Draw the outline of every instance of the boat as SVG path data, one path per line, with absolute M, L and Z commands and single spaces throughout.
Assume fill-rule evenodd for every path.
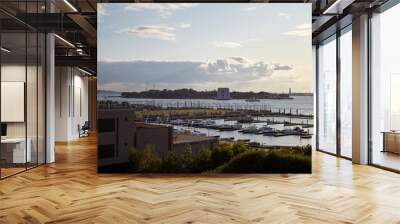
M 264 134 L 262 133 L 267 132 L 275 130 L 274 128 L 267 126 L 269 125 L 265 125 L 261 127 L 260 127 L 256 133 L 257 134 Z
M 312 138 L 312 135 L 310 134 L 302 134 L 304 135 L 300 135 L 300 138 L 304 139 L 308 139 Z
M 306 134 L 306 132 L 302 129 L 298 127 L 293 128 L 295 129 L 284 129 L 278 132 L 273 135 L 275 137 L 287 136 L 291 135 L 295 135 L 300 136 Z
M 220 125 L 218 128 L 218 130 L 223 131 L 233 131 L 238 130 L 242 128 L 242 125 L 238 124 L 231 125 L 227 124 L 222 124 L 224 125 Z
M 171 120 L 169 123 L 173 125 L 184 125 L 184 121 L 180 119 L 175 119 L 177 120 Z
M 312 134 L 309 133 L 309 129 L 307 132 L 308 133 L 302 133 L 304 134 L 300 135 L 300 138 L 304 139 L 308 139 L 312 138 Z
M 204 133 L 199 132 L 201 131 L 194 130 L 192 133 L 192 135 L 197 136 L 206 136 L 206 134 Z
M 250 126 L 239 131 L 243 133 L 254 134 L 258 132 L 258 128 L 254 125 Z

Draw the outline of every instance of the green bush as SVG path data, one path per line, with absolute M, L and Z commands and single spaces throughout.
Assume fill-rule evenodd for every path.
M 185 147 L 185 148 L 181 154 L 182 167 L 182 171 L 185 172 L 191 172 L 191 171 L 193 167 L 193 158 L 191 145 L 187 144 Z
M 179 152 L 172 150 L 168 151 L 161 160 L 155 152 L 153 147 L 147 146 L 144 150 L 140 151 L 133 149 L 130 151 L 129 158 L 132 172 L 153 172 L 176 173 L 183 173 L 194 172 L 199 173 L 203 172 L 212 173 L 311 173 L 311 146 L 285 148 L 263 149 L 256 149 L 240 142 L 233 144 L 221 144 L 213 150 L 209 149 L 202 149 L 194 156 L 192 152 L 191 146 L 187 145 L 183 151 Z
M 198 153 L 193 162 L 193 172 L 202 172 L 210 170 L 214 168 L 212 162 L 212 151 L 209 149 L 201 149 Z
M 312 152 L 312 147 L 309 143 L 308 145 L 302 147 L 303 153 L 304 155 L 311 156 Z
M 245 152 L 250 151 L 250 147 L 247 145 L 242 141 L 237 141 L 239 142 L 234 143 L 232 147 L 231 146 L 234 155 L 236 156 L 237 155 Z
M 143 154 L 134 148 L 132 148 L 129 153 L 130 168 L 132 172 L 137 172 L 139 169 L 139 164 L 140 166 L 141 156 Z
M 225 163 L 230 161 L 230 160 L 234 155 L 232 148 L 232 146 L 228 144 L 221 144 L 213 150 L 211 155 L 212 163 L 213 167 L 217 167 Z
M 288 149 L 282 149 L 285 150 L 288 152 L 300 154 L 308 156 L 311 156 L 312 149 L 311 145 L 307 144 L 309 145 L 301 146 L 292 147 Z
M 129 158 L 131 165 L 131 167 L 132 171 L 139 172 L 159 172 L 161 167 L 161 160 L 155 152 L 154 147 L 150 146 L 146 146 L 144 150 L 140 152 L 134 149 L 130 152 Z
M 227 163 L 215 169 L 217 172 L 226 173 L 311 173 L 311 158 L 303 155 L 297 154 L 292 154 L 280 152 L 268 152 L 259 150 L 257 151 L 251 151 L 240 154 Z
M 182 167 L 181 157 L 173 150 L 169 150 L 165 155 L 163 158 L 162 163 L 162 172 L 172 173 L 176 172 L 180 172 Z

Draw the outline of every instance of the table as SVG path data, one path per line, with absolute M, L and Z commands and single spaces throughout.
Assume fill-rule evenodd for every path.
M 400 154 L 400 131 L 383 131 L 383 151 L 381 152 L 390 152 L 398 154 Z
M 31 145 L 32 143 L 30 138 L 26 139 L 28 144 L 25 151 L 25 138 L 4 138 L 6 139 L 1 139 L 1 155 L 2 159 L 5 159 L 6 163 L 12 163 L 17 164 L 22 163 L 31 162 Z

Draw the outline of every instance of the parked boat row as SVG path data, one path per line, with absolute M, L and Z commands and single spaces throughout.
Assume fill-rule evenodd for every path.
M 213 120 L 195 120 L 189 121 L 177 120 L 173 120 L 168 124 L 199 128 L 212 129 L 220 131 L 238 131 L 245 134 L 252 134 L 268 136 L 277 137 L 289 136 L 293 135 L 298 136 L 305 139 L 313 137 L 309 132 L 299 127 L 292 128 L 288 128 L 281 130 L 276 129 L 269 126 L 268 124 L 261 127 L 257 127 L 256 125 L 252 125 L 243 129 L 243 125 L 237 122 L 234 124 L 218 124 Z

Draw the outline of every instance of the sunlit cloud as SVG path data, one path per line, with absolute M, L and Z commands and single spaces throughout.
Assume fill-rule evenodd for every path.
M 143 25 L 138 27 L 130 28 L 125 28 L 118 31 L 116 32 L 119 33 L 125 33 L 133 35 L 144 38 L 155 39 L 162 40 L 171 41 L 175 40 L 175 34 L 173 33 L 174 29 L 175 28 L 167 26 L 161 25 Z
M 183 23 L 183 22 L 179 24 L 178 27 L 184 29 L 192 27 L 191 26 L 191 24 L 187 23 Z
M 311 35 L 311 24 L 299 24 L 301 25 L 297 25 L 294 30 L 291 30 L 283 33 L 284 35 L 293 36 L 302 37 L 306 37 Z
M 130 4 L 125 7 L 125 10 L 137 11 L 150 10 L 156 11 L 159 15 L 164 16 L 168 16 L 172 14 L 175 11 L 191 8 L 200 5 L 197 3 L 136 3 L 134 4 Z
M 223 41 L 216 41 L 211 44 L 215 47 L 222 48 L 238 48 L 242 47 L 242 44 L 241 44 L 237 42 Z
M 256 4 L 252 3 L 254 4 L 248 4 L 251 5 L 251 6 L 243 8 L 243 11 L 247 12 L 256 10 L 262 7 L 262 5 L 260 4 Z
M 293 67 L 283 64 L 279 64 L 267 63 L 263 61 L 254 61 L 244 57 L 230 57 L 213 60 L 199 61 L 146 61 L 142 60 L 124 61 L 99 61 L 99 74 L 108 74 L 99 76 L 99 86 L 107 90 L 122 91 L 130 90 L 131 91 L 137 91 L 142 90 L 146 83 L 153 83 L 159 87 L 164 86 L 169 89 L 180 88 L 199 88 L 204 87 L 203 83 L 208 83 L 210 88 L 227 85 L 226 80 L 230 80 L 230 83 L 237 83 L 238 87 L 242 83 L 246 83 L 252 80 L 266 83 L 269 77 L 276 73 L 280 76 L 282 72 L 290 71 Z M 242 89 L 251 88 L 250 86 L 241 85 Z

